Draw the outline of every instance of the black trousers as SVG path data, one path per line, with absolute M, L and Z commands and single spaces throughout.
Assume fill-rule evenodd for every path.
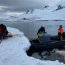
M 62 33 L 58 32 L 58 39 L 61 40 Z
M 0 32 L 0 40 L 6 38 L 6 37 L 8 33 L 8 31 L 4 32 Z

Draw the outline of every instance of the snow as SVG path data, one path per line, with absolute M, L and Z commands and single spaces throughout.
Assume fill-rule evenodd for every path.
M 46 4 L 50 6 L 54 6 L 55 5 L 62 0 L 43 0 L 44 4 Z
M 58 9 L 60 10 L 54 11 L 59 7 L 57 6 L 51 6 L 47 8 L 43 9 L 34 9 L 32 13 L 30 12 L 27 13 L 29 14 L 23 13 L 24 14 L 14 16 L 10 15 L 3 15 L 6 17 L 1 17 L 0 19 L 3 21 L 9 21 L 13 22 L 16 21 L 14 22 L 19 21 L 23 21 L 23 18 L 31 20 L 31 19 L 34 20 L 65 20 L 65 7 L 63 4 L 65 4 L 65 3 L 63 3 L 60 5 L 64 7 L 63 9 Z M 59 5 L 59 4 L 58 3 L 58 5 Z
M 63 50 L 59 51 L 61 50 L 56 50 L 55 52 L 59 54 L 61 57 L 62 55 L 65 60 L 65 51 Z
M 24 33 L 20 31 L 17 29 L 8 27 L 7 29 L 9 29 L 7 30 L 13 34 L 20 34 L 20 36 L 14 36 L 10 38 L 3 40 L 1 44 L 0 45 L 0 65 L 65 65 L 65 64 L 61 63 L 60 62 L 56 60 L 57 61 L 48 61 L 50 60 L 46 61 L 44 60 L 42 61 L 38 59 L 36 59 L 32 57 L 27 56 L 26 51 L 27 50 L 28 50 L 31 44 L 30 43 L 28 39 L 26 38 L 28 37 L 25 37 Z
M 41 1 L 36 1 L 34 2 L 39 2 L 43 3 L 41 7 L 38 9 L 34 7 L 34 8 L 29 9 L 29 10 L 28 14 L 25 13 L 25 11 L 23 12 L 24 11 L 20 12 L 7 12 L 9 11 L 5 12 L 7 13 L 1 14 L 0 19 L 3 21 L 12 21 L 10 22 L 14 21 L 17 22 L 15 21 L 20 21 L 24 18 L 31 19 L 31 18 L 37 20 L 65 20 L 65 12 L 64 14 L 65 8 L 65 0 L 39 0 Z M 58 7 L 60 4 L 62 8 L 63 6 L 63 9 L 58 10 L 60 11 L 55 11 Z M 49 6 L 47 8 L 43 8 L 46 6 Z M 30 11 L 33 10 L 32 14 Z M 5 6 L 4 8 L 6 8 Z M 30 1 L 31 0 L 29 0 L 29 1 Z M 2 6 L 1 7 L 2 9 Z M 27 10 L 28 10 L 28 9 L 27 8 Z
M 25 14 L 21 16 L 27 18 L 25 19 L 30 19 L 34 20 L 35 17 L 35 20 L 65 20 L 65 12 L 64 14 L 65 8 L 61 9 L 57 11 L 55 11 L 57 7 L 55 6 L 52 7 L 50 7 L 48 8 L 43 10 L 39 9 L 35 9 L 33 13 Z

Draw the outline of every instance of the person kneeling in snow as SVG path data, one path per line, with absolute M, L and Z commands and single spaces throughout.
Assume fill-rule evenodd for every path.
M 6 37 L 8 33 L 6 26 L 2 24 L 0 24 L 0 40 L 1 40 L 5 38 L 6 38 Z

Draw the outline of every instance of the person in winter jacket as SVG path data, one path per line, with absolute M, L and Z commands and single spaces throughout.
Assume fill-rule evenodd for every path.
M 0 40 L 6 37 L 8 33 L 6 26 L 4 24 L 0 24 Z
M 58 36 L 61 41 L 62 39 L 62 35 L 64 31 L 62 25 L 60 25 L 58 31 Z
M 42 27 L 38 30 L 37 35 L 39 34 L 46 33 L 45 31 L 45 27 L 41 26 Z

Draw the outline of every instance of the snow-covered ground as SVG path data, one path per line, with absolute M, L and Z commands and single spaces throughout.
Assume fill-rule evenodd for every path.
M 42 60 L 42 61 L 38 59 L 36 59 L 32 57 L 27 56 L 26 51 L 27 50 L 29 49 L 30 45 L 30 44 L 29 40 L 25 37 L 24 33 L 14 28 L 12 28 L 8 27 L 8 31 L 12 33 L 13 34 L 20 34 L 20 36 L 14 36 L 10 38 L 3 40 L 1 44 L 0 45 L 0 65 L 65 65 L 65 64 L 61 63 L 60 62 L 56 60 L 57 61 L 48 61 Z

